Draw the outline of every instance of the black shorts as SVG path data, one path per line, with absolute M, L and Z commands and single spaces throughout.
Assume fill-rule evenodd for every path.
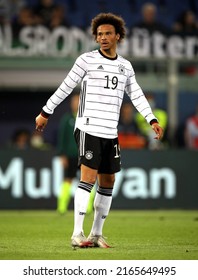
M 98 170 L 98 173 L 111 174 L 118 172 L 121 168 L 120 153 L 120 149 L 118 141 L 118 138 L 112 139 L 107 139 L 93 136 L 77 129 L 76 129 L 74 134 L 78 147 L 78 165 L 84 164 L 84 165 L 94 169 Z

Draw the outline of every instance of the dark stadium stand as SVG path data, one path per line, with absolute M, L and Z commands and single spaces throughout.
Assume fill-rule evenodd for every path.
M 121 0 L 123 1 L 117 0 L 110 1 L 104 0 L 66 0 L 54 0 L 54 3 L 59 3 L 66 7 L 67 7 L 70 21 L 71 25 L 72 25 L 84 28 L 89 26 L 92 17 L 101 12 L 112 12 L 121 15 L 125 19 L 127 26 L 132 27 L 141 17 L 141 9 L 144 4 L 149 2 L 155 4 L 158 12 L 157 19 L 170 28 L 177 19 L 180 14 L 187 9 L 192 10 L 198 17 L 198 1 L 194 0 L 174 0 L 176 1 L 168 0 Z M 26 0 L 26 2 L 29 6 L 34 7 L 39 3 L 39 0 Z

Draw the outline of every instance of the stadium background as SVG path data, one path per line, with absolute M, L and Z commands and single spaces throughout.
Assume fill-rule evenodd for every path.
M 34 119 L 48 98 L 64 78 L 78 54 L 95 46 L 91 39 L 88 26 L 92 17 L 101 11 L 119 13 L 126 21 L 128 30 L 127 43 L 120 51 L 131 61 L 136 72 L 136 77 L 144 92 L 153 92 L 158 106 L 166 110 L 168 114 L 169 122 L 168 130 L 169 140 L 168 148 L 162 151 L 137 151 L 132 150 L 123 151 L 123 172 L 120 176 L 113 205 L 115 209 L 175 208 L 198 209 L 197 177 L 198 155 L 196 150 L 190 151 L 185 147 L 183 133 L 186 119 L 193 113 L 198 102 L 197 43 L 197 34 L 176 34 L 170 31 L 171 27 L 181 12 L 190 9 L 198 16 L 198 6 L 197 1 L 173 1 L 169 0 L 149 1 L 155 4 L 158 10 L 157 19 L 169 29 L 168 34 L 162 34 L 164 51 L 159 47 L 160 53 L 153 50 L 156 43 L 154 36 L 147 36 L 147 43 L 152 45 L 144 52 L 140 53 L 135 45 L 133 29 L 137 22 L 141 20 L 141 8 L 146 1 L 125 0 L 121 1 L 70 1 L 56 0 L 65 8 L 70 26 L 65 26 L 61 34 L 65 38 L 55 42 L 56 49 L 51 48 L 48 39 L 57 31 L 42 29 L 26 29 L 27 33 L 19 33 L 17 37 L 13 37 L 14 21 L 7 22 L 1 21 L 0 32 L 0 146 L 0 209 L 54 209 L 56 205 L 56 197 L 61 176 L 61 171 L 56 160 L 56 151 L 28 151 L 22 152 L 9 149 L 8 144 L 15 130 L 19 128 L 25 128 L 34 131 Z M 45 141 L 56 147 L 57 124 L 63 113 L 69 109 L 66 101 L 56 109 L 44 134 Z M 30 8 L 35 7 L 38 1 L 31 0 L 26 2 Z M 1 19 L 4 11 L 1 5 Z M 143 43 L 141 35 L 139 46 Z M 27 45 L 23 43 L 27 38 L 32 40 L 26 41 Z M 71 37 L 73 45 L 69 44 Z M 156 189 L 152 189 L 153 183 Z

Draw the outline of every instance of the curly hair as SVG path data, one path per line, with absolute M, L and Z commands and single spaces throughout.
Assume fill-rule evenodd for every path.
M 119 34 L 120 36 L 118 42 L 120 42 L 124 39 L 126 32 L 125 26 L 125 22 L 122 17 L 111 13 L 100 13 L 94 18 L 93 18 L 91 23 L 92 33 L 94 36 L 96 41 L 97 35 L 97 29 L 100 25 L 107 24 L 113 25 L 115 29 L 116 34 Z

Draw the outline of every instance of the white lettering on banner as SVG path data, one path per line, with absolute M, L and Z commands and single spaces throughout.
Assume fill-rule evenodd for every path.
M 50 44 L 48 49 L 53 57 L 58 51 L 59 52 L 65 56 L 69 56 L 71 52 L 72 48 L 75 43 L 71 34 L 68 29 L 67 29 L 63 27 L 59 27 L 55 29 L 55 31 L 51 33 L 51 36 L 49 40 Z M 58 44 L 58 42 L 62 39 L 62 47 L 59 51 L 57 46 Z
M 82 53 L 87 51 L 89 48 L 89 41 L 87 37 L 88 35 L 80 29 L 75 27 L 73 27 L 72 29 L 71 27 L 71 32 L 73 39 L 73 43 L 71 47 L 71 51 L 72 51 L 71 55 L 76 56 L 79 52 L 79 48 Z M 79 46 L 80 44 L 81 46 L 81 47 Z
M 19 55 L 28 56 L 36 55 L 53 56 L 76 57 L 82 53 L 91 50 L 97 46 L 91 37 L 90 28 L 85 31 L 79 28 L 75 27 L 68 28 L 64 27 L 58 27 L 52 30 L 50 30 L 44 26 L 30 27 L 25 27 L 21 29 L 18 36 L 19 46 L 17 47 L 11 47 L 13 44 L 12 27 L 8 24 L 0 27 L 0 55 L 15 56 Z M 171 35 L 167 36 L 157 31 L 150 35 L 147 29 L 134 28 L 129 31 L 127 29 L 127 39 L 119 46 L 120 54 L 127 57 L 131 56 L 138 57 L 149 57 L 151 56 L 161 58 L 167 57 L 178 58 L 193 58 L 197 56 L 198 48 L 198 41 L 197 36 L 190 36 L 182 37 L 178 35 Z
M 132 43 L 132 45 L 133 55 L 139 57 L 148 57 L 151 53 L 151 44 L 149 35 L 147 31 L 148 30 L 142 29 L 136 29 L 136 27 L 133 31 L 133 35 L 131 39 Z
M 34 199 L 41 198 L 49 198 L 51 195 L 51 191 L 49 191 L 49 189 L 51 185 L 51 174 L 50 170 L 46 168 L 42 168 L 40 171 L 40 186 L 37 186 L 36 181 L 36 171 L 31 168 L 27 168 L 25 171 L 25 193 L 26 193 L 28 197 L 30 197 Z
M 63 179 L 63 169 L 58 157 L 54 157 L 52 160 L 52 166 L 48 168 L 44 167 L 38 170 L 38 168 L 30 167 L 25 168 L 23 159 L 19 158 L 13 158 L 4 173 L 0 167 L 0 189 L 5 190 L 11 188 L 11 195 L 15 198 L 22 198 L 24 194 L 33 199 L 50 198 L 52 195 L 56 197 L 58 196 L 60 190 L 60 186 Z M 165 167 L 163 168 L 153 168 L 148 172 L 141 168 L 131 168 L 123 169 L 118 173 L 116 173 L 116 177 L 113 195 L 115 198 L 121 192 L 124 197 L 128 199 L 147 199 L 149 198 L 156 199 L 162 196 L 168 199 L 173 199 L 176 195 L 176 174 L 172 169 Z M 73 185 L 73 189 L 76 189 L 79 180 L 74 180 Z M 73 191 L 71 195 L 75 195 Z
M 59 158 L 56 157 L 52 159 L 52 172 L 53 176 L 52 177 L 52 192 L 56 198 L 59 194 L 61 190 L 60 191 L 60 186 L 63 180 L 64 176 L 64 171 L 62 167 L 62 165 Z
M 121 188 L 123 196 L 129 199 L 141 198 L 142 199 L 151 198 L 158 199 L 162 194 L 164 188 L 164 197 L 167 199 L 173 199 L 176 195 L 176 174 L 172 169 L 168 168 L 164 168 L 156 169 L 158 168 L 151 169 L 148 175 L 145 170 L 141 168 L 129 168 L 122 171 L 116 174 L 116 178 L 113 196 L 117 196 Z
M 178 36 L 172 36 L 169 40 L 169 42 L 167 46 L 169 56 L 171 57 L 178 58 L 182 58 L 184 54 L 184 41 Z
M 11 185 L 11 195 L 16 198 L 18 198 L 23 196 L 23 188 L 22 190 L 23 182 L 23 160 L 19 158 L 16 158 L 12 159 L 7 169 L 3 175 L 3 172 L 0 166 L 0 189 L 8 189 Z
M 161 193 L 161 184 L 163 181 L 164 185 L 164 196 L 168 199 L 174 198 L 176 195 L 176 177 L 174 171 L 169 168 L 163 168 L 159 169 L 151 169 L 150 174 L 150 197 L 152 198 L 156 198 L 160 197 Z
M 25 168 L 24 165 L 23 159 L 19 158 L 13 158 L 4 173 L 0 166 L 0 189 L 4 189 L 3 190 L 11 188 L 11 195 L 15 198 L 22 198 L 25 193 L 29 197 L 33 199 L 44 198 L 48 198 L 52 195 L 57 196 L 63 177 L 63 171 L 62 166 L 58 157 L 54 157 L 52 160 L 52 169 L 48 168 L 41 168 L 39 172 L 39 180 L 40 184 L 38 184 L 37 179 L 37 172 L 35 168 Z
M 194 37 L 187 37 L 185 41 L 185 45 L 186 55 L 187 58 L 193 58 L 194 56 L 194 49 L 197 47 L 198 43 L 198 39 Z
M 122 189 L 123 195 L 128 198 L 132 199 L 136 198 L 140 198 L 145 199 L 143 198 L 148 198 L 149 195 L 148 194 L 149 191 L 147 187 L 147 174 L 143 169 L 139 168 L 130 168 L 125 171 L 124 177 L 125 181 L 123 182 Z
M 36 45 L 34 44 L 34 40 L 33 36 L 35 29 L 32 27 L 25 27 L 27 28 L 23 28 L 20 32 L 19 37 L 21 43 L 25 45 L 26 49 L 25 53 L 26 52 L 30 54 L 30 55 L 34 55 L 36 52 Z M 19 47 L 17 49 L 19 50 L 23 49 Z
M 153 52 L 155 55 L 155 57 L 161 58 L 165 58 L 166 56 L 165 49 L 166 39 L 161 33 L 157 32 L 156 31 L 153 35 Z
M 0 54 L 1 52 L 1 48 L 4 54 L 4 52 L 6 53 L 10 53 L 12 42 L 12 30 L 9 24 L 7 24 L 2 27 L 2 30 L 0 26 Z

